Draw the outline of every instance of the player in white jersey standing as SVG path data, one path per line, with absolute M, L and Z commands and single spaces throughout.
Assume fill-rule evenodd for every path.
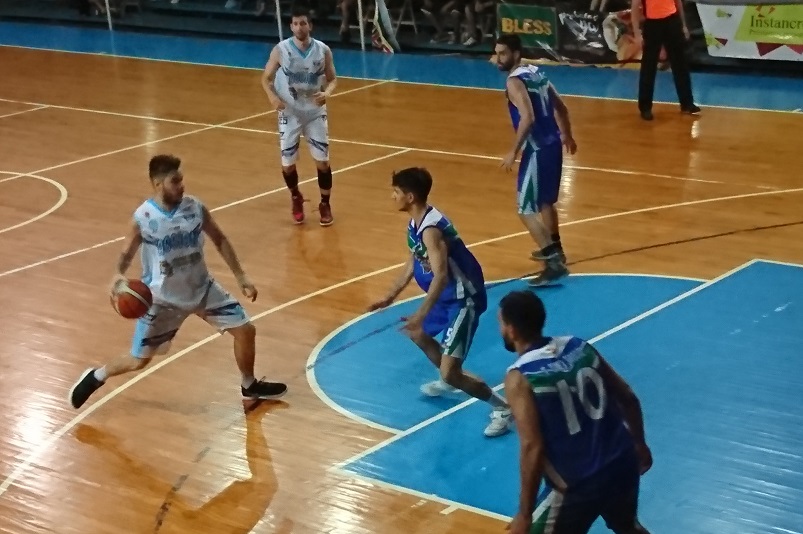
M 291 14 L 291 28 L 293 36 L 280 42 L 272 50 L 262 76 L 262 85 L 272 105 L 278 112 L 278 119 L 283 177 L 291 194 L 293 219 L 298 224 L 303 223 L 305 217 L 303 204 L 304 198 L 298 188 L 299 177 L 296 167 L 301 135 L 305 137 L 312 156 L 316 163 L 321 200 L 319 205 L 320 223 L 324 227 L 333 223 L 330 199 L 332 184 L 332 172 L 329 160 L 329 144 L 326 100 L 333 94 L 337 80 L 331 49 L 326 44 L 311 37 L 312 24 L 308 9 L 294 5 Z
M 119 260 L 111 291 L 113 296 L 121 290 L 126 280 L 125 273 L 141 245 L 142 279 L 153 295 L 153 304 L 146 314 L 137 321 L 130 354 L 111 359 L 103 367 L 86 370 L 70 391 L 70 402 L 74 408 L 80 408 L 109 378 L 142 369 L 158 354 L 165 354 L 184 320 L 191 314 L 197 315 L 219 330 L 231 334 L 234 340 L 234 355 L 242 377 L 241 392 L 245 399 L 275 399 L 284 395 L 288 389 L 285 384 L 256 380 L 254 373 L 256 331 L 247 314 L 239 302 L 211 277 L 204 259 L 204 233 L 208 236 L 236 277 L 242 293 L 254 302 L 258 292 L 244 273 L 232 245 L 213 219 L 207 208 L 196 198 L 185 194 L 180 159 L 171 155 L 156 155 L 149 163 L 149 176 L 155 195 L 137 208 Z

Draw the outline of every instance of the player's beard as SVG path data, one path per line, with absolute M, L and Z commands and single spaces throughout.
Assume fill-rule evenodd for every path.
M 505 349 L 509 352 L 516 352 L 515 347 L 512 341 L 510 341 L 507 337 L 503 335 L 502 338 L 503 338 L 503 342 Z
M 183 198 L 183 193 L 169 194 L 163 193 L 162 198 L 164 203 L 170 206 L 174 207 L 179 205 Z
M 503 63 L 497 62 L 497 66 L 499 70 L 504 72 L 508 72 L 512 69 L 513 63 L 512 59 L 509 61 Z

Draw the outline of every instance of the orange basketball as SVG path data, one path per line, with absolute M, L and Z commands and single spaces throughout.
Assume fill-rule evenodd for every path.
M 111 298 L 112 305 L 119 315 L 128 319 L 136 319 L 142 317 L 152 305 L 152 295 L 150 290 L 146 284 L 139 280 L 129 279 L 126 284 L 122 284 L 119 288 L 117 293 Z

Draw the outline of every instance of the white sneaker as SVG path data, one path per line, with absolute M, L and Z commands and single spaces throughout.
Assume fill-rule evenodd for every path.
M 494 409 L 490 415 L 491 421 L 484 431 L 485 436 L 490 437 L 497 437 L 506 434 L 511 430 L 512 418 L 512 412 L 508 409 Z
M 440 379 L 424 384 L 420 387 L 420 391 L 425 395 L 431 397 L 438 397 L 444 394 L 455 393 L 459 391 L 458 389 L 446 384 L 443 380 Z

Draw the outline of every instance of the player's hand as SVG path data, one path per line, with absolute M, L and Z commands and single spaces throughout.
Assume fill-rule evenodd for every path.
M 120 292 L 123 286 L 127 283 L 127 279 L 124 275 L 120 274 L 115 274 L 112 279 L 109 286 L 109 291 L 111 296 L 116 297 Z
M 401 328 L 409 334 L 413 334 L 421 331 L 423 326 L 424 316 L 419 313 L 415 313 L 410 316 L 406 317 L 402 317 L 402 321 L 404 322 L 404 326 Z
M 531 526 L 532 522 L 532 518 L 522 514 L 518 513 L 508 525 L 507 524 L 506 530 L 512 534 L 525 534 L 529 533 Z
M 387 297 L 383 299 L 375 302 L 369 305 L 368 310 L 369 312 L 374 311 L 385 308 L 389 306 L 393 303 L 394 299 L 391 297 Z
M 646 443 L 643 443 L 636 446 L 636 452 L 638 456 L 640 465 L 640 474 L 642 475 L 648 471 L 652 467 L 653 461 L 652 455 L 650 450 Z
M 255 286 L 245 277 L 240 277 L 242 278 L 238 278 L 238 283 L 243 294 L 247 298 L 252 302 L 256 300 L 258 292 Z
M 316 92 L 313 96 L 314 100 L 317 105 L 321 106 L 325 105 L 327 100 L 327 96 L 325 92 Z
M 509 152 L 503 159 L 500 166 L 507 171 L 511 170 L 515 162 L 516 156 L 516 152 Z
M 561 136 L 561 140 L 566 149 L 569 154 L 574 155 L 577 150 L 577 146 L 576 142 L 573 137 L 567 136 Z
M 271 96 L 269 99 L 272 105 L 276 111 L 281 111 L 285 109 L 285 104 L 281 99 Z

